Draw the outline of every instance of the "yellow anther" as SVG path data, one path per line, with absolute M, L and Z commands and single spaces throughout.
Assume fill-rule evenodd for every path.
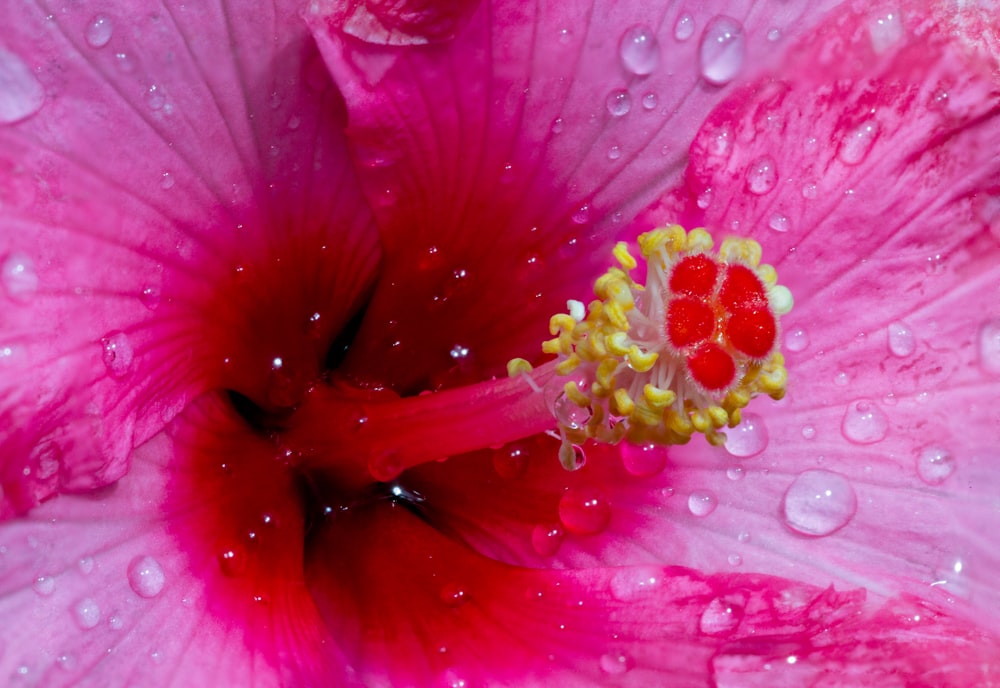
M 668 428 L 679 435 L 689 438 L 694 433 L 694 427 L 691 421 L 687 416 L 677 412 L 673 409 L 668 409 L 664 415 L 664 419 Z
M 621 330 L 628 330 L 629 324 L 625 312 L 621 305 L 615 301 L 610 301 L 606 303 L 604 308 L 606 316 L 614 328 Z
M 701 228 L 695 228 L 688 233 L 684 248 L 689 253 L 709 252 L 713 247 L 714 243 L 710 234 L 705 230 Z
M 630 345 L 626 333 L 622 331 L 616 331 L 605 337 L 605 345 L 608 352 L 620 358 L 625 357 L 628 353 Z
M 742 263 L 752 267 L 757 267 L 760 263 L 762 256 L 762 250 L 760 244 L 753 240 L 749 239 L 731 238 L 724 239 L 719 251 L 720 258 L 727 263 Z
M 643 386 L 643 397 L 650 406 L 655 409 L 663 409 L 675 402 L 677 398 L 676 393 L 672 390 L 665 390 L 648 383 Z
M 564 353 L 559 339 L 546 340 L 542 343 L 541 348 L 544 354 L 557 354 Z
M 590 400 L 587 395 L 581 391 L 576 381 L 567 381 L 563 387 L 563 391 L 565 394 L 573 403 L 582 408 L 586 408 L 590 406 Z
M 614 358 L 609 357 L 601 361 L 597 368 L 596 375 L 596 382 L 606 389 L 611 390 L 614 386 L 615 380 L 614 376 L 621 364 Z
M 635 409 L 632 414 L 633 421 L 650 427 L 655 427 L 659 426 L 663 423 L 664 415 L 663 410 L 651 408 L 641 401 L 635 405 Z
M 551 335 L 556 336 L 564 332 L 572 332 L 577 323 L 569 314 L 555 314 L 550 318 L 549 325 L 549 330 Z
M 762 264 L 757 267 L 756 272 L 759 277 L 769 286 L 774 286 L 777 282 L 777 273 L 774 267 L 769 264 Z
M 579 366 L 581 362 L 579 357 L 575 352 L 567 358 L 561 361 L 555 366 L 555 370 L 558 375 L 563 376 L 569 375 L 571 373 Z
M 613 250 L 613 255 L 622 267 L 627 271 L 637 268 L 637 262 L 630 252 L 627 243 L 619 241 L 615 246 Z
M 712 446 L 719 447 L 724 446 L 726 441 L 726 437 L 725 435 L 713 430 L 706 434 L 706 439 Z
M 641 373 L 648 372 L 655 364 L 659 357 L 658 353 L 652 352 L 643 352 L 635 344 L 629 347 L 627 356 L 629 364 L 634 371 Z
M 635 404 L 625 389 L 620 388 L 615 390 L 612 396 L 612 411 L 619 416 L 629 416 L 635 411 Z
M 729 415 L 726 410 L 719 406 L 710 406 L 707 410 L 707 414 L 712 424 L 716 429 L 726 427 L 729 422 Z
M 507 364 L 507 372 L 509 377 L 513 377 L 524 374 L 528 374 L 534 369 L 526 359 L 520 358 L 513 358 Z
M 690 417 L 691 423 L 697 432 L 708 435 L 709 431 L 714 429 L 711 420 L 706 412 L 700 409 L 691 412 Z

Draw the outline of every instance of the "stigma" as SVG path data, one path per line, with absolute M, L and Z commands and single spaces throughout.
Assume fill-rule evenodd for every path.
M 595 299 L 588 304 L 569 300 L 566 313 L 555 314 L 550 321 L 551 339 L 543 343 L 543 352 L 557 356 L 553 381 L 548 384 L 549 408 L 557 422 L 562 444 L 560 457 L 567 469 L 574 466 L 575 447 L 589 439 L 604 443 L 684 444 L 700 433 L 715 447 L 725 443 L 724 429 L 738 425 L 742 409 L 756 396 L 765 394 L 776 400 L 783 398 L 788 375 L 778 345 L 780 317 L 790 311 L 794 302 L 788 289 L 778 284 L 775 268 L 761 262 L 761 245 L 750 239 L 726 238 L 716 251 L 710 233 L 700 228 L 689 231 L 677 225 L 642 233 L 636 241 L 646 269 L 644 284 L 633 276 L 639 265 L 625 241 L 617 244 L 612 252 L 617 263 L 594 282 Z M 517 358 L 507 366 L 512 375 L 531 370 L 526 361 Z

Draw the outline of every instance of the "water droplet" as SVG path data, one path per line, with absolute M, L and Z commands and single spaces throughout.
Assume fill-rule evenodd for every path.
M 139 298 L 147 309 L 154 310 L 159 306 L 161 298 L 161 291 L 159 286 L 150 285 L 143 288 Z
M 552 123 L 551 130 L 553 134 L 558 134 L 562 132 L 564 128 L 564 123 L 562 118 L 555 118 Z
M 36 292 L 38 285 L 38 280 L 33 261 L 25 255 L 16 253 L 8 256 L 0 268 L 0 278 L 7 293 L 10 298 L 17 301 L 25 301 Z
M 634 666 L 634 662 L 631 657 L 625 654 L 617 652 L 603 654 L 599 661 L 600 667 L 603 672 L 609 675 L 621 675 L 627 673 Z
M 102 349 L 102 360 L 112 378 L 122 378 L 130 371 L 134 357 L 133 347 L 126 334 L 120 331 L 116 331 L 107 334 L 101 341 Z
M 565 536 L 565 532 L 561 525 L 557 524 L 538 524 L 533 527 L 531 538 L 531 544 L 536 553 L 544 557 L 548 557 L 554 555 L 558 550 Z
M 804 184 L 801 190 L 801 194 L 803 198 L 808 200 L 815 199 L 818 193 L 817 185 L 814 183 L 808 183 Z
M 52 595 L 55 590 L 55 579 L 50 576 L 38 576 L 32 584 L 32 588 L 36 594 L 45 597 Z
M 585 224 L 590 219 L 590 207 L 588 204 L 584 204 L 574 213 L 571 219 L 576 224 Z
M 728 453 L 736 457 L 745 458 L 758 455 L 768 446 L 769 434 L 763 418 L 755 413 L 744 413 L 738 425 L 726 432 L 727 439 L 724 446 Z
M 88 575 L 93 572 L 95 564 L 93 557 L 85 556 L 78 560 L 77 567 L 81 574 Z
M 219 550 L 218 561 L 221 572 L 226 576 L 232 578 L 242 576 L 246 571 L 248 563 L 248 558 L 246 550 L 243 546 L 237 543 L 230 543 L 232 544 L 222 546 Z
M 559 502 L 558 511 L 560 520 L 567 530 L 573 533 L 585 535 L 597 534 L 605 530 L 609 524 L 611 516 L 611 510 L 607 497 L 598 488 L 569 488 L 562 496 Z
M 170 172 L 166 171 L 162 173 L 160 185 L 162 189 L 167 190 L 171 189 L 175 185 L 175 180 L 173 176 Z
M 743 468 L 738 466 L 736 467 L 731 467 L 727 468 L 726 474 L 729 479 L 733 481 L 737 481 L 743 479 L 745 472 Z
M 745 543 L 751 541 L 751 534 L 747 531 L 741 531 L 737 536 L 737 540 L 741 543 Z
M 978 341 L 978 355 L 980 367 L 986 372 L 1000 376 L 1000 318 L 986 322 L 980 329 Z
M 801 432 L 803 438 L 810 440 L 815 438 L 816 434 L 816 430 L 815 426 L 807 424 L 802 427 Z
M 611 147 L 608 151 L 607 155 L 608 159 L 613 161 L 619 159 L 622 153 L 619 146 L 616 145 Z
M 389 482 L 394 480 L 399 477 L 403 471 L 404 467 L 401 460 L 396 452 L 392 451 L 376 452 L 368 459 L 368 469 L 373 478 L 380 482 Z
M 630 566 L 618 569 L 611 578 L 610 587 L 612 596 L 619 601 L 630 602 L 647 596 L 660 586 L 663 579 L 663 570 L 653 566 Z
M 93 628 L 100 622 L 101 616 L 99 605 L 91 598 L 84 598 L 75 604 L 72 611 L 75 620 L 80 628 L 84 630 L 88 630 Z
M 736 553 L 732 553 L 727 556 L 728 563 L 732 566 L 740 566 L 742 563 L 742 556 Z
M 657 67 L 660 57 L 658 42 L 653 29 L 646 25 L 635 25 L 626 30 L 622 35 L 619 46 L 619 54 L 623 67 L 632 74 L 639 75 L 648 75 Z
M 776 28 L 771 28 L 768 32 L 766 36 L 768 41 L 772 42 L 776 42 L 781 39 L 782 33 L 780 29 Z
M 898 357 L 906 357 L 912 355 L 916 346 L 914 334 L 907 324 L 899 321 L 888 324 L 888 346 L 891 353 Z
M 830 535 L 846 525 L 856 513 L 857 501 L 854 491 L 847 478 L 839 474 L 820 469 L 811 469 L 799 474 L 787 490 L 783 498 L 782 510 L 784 521 L 788 527 L 799 533 L 812 536 L 823 536 Z
M 742 604 L 720 598 L 713 599 L 703 612 L 699 620 L 699 629 L 701 633 L 710 636 L 727 636 L 736 631 L 744 616 L 744 608 Z
M 710 188 L 706 188 L 697 196 L 696 202 L 699 208 L 703 210 L 707 209 L 711 204 L 713 197 L 713 190 Z
M 856 444 L 871 444 L 881 441 L 887 434 L 889 423 L 887 416 L 875 402 L 865 399 L 853 401 L 846 410 L 841 427 L 842 433 L 846 439 Z
M 439 597 L 448 607 L 456 607 L 460 606 L 468 600 L 468 596 L 466 590 L 461 586 L 455 583 L 448 583 L 440 590 Z
M 925 448 L 918 453 L 916 459 L 916 467 L 918 475 L 925 483 L 936 486 L 941 484 L 954 473 L 955 463 L 953 455 L 945 449 L 935 446 Z
M 898 42 L 903 37 L 903 28 L 900 14 L 898 10 L 884 12 L 872 18 L 868 26 L 872 47 L 876 53 L 881 54 Z
M 644 109 L 648 111 L 654 110 L 657 106 L 658 102 L 658 97 L 656 93 L 652 92 L 648 92 L 643 95 L 641 102 Z
M 652 443 L 639 445 L 626 442 L 619 446 L 624 468 L 629 474 L 639 477 L 647 477 L 659 474 L 663 471 L 666 465 L 668 452 L 665 448 Z
M 557 421 L 562 425 L 570 429 L 576 430 L 582 428 L 590 419 L 592 414 L 589 408 L 582 408 L 572 401 L 564 392 L 560 392 L 553 403 L 552 408 L 552 412 Z
M 631 110 L 631 97 L 627 90 L 621 89 L 617 89 L 610 92 L 606 99 L 606 107 L 609 113 L 615 117 L 620 117 L 625 115 Z
M 796 328 L 785 333 L 784 338 L 784 347 L 791 352 L 800 352 L 805 350 L 809 345 L 809 338 L 807 332 L 801 328 Z
M 134 558 L 129 565 L 127 573 L 130 587 L 137 595 L 146 598 L 156 597 L 163 589 L 165 582 L 165 575 L 159 563 L 155 558 L 148 556 L 142 556 Z
M 686 41 L 693 36 L 695 29 L 695 23 L 693 17 L 686 13 L 679 16 L 674 26 L 674 36 L 677 41 L 682 42 Z
M 749 191 L 754 194 L 759 195 L 763 195 L 771 191 L 775 186 L 777 182 L 777 170 L 775 161 L 771 157 L 765 156 L 754 161 L 748 169 L 746 177 L 746 184 Z
M 527 471 L 529 460 L 529 454 L 524 445 L 515 443 L 493 453 L 493 467 L 497 474 L 504 479 L 511 480 L 521 477 Z
M 777 232 L 787 232 L 789 228 L 789 221 L 788 217 L 780 213 L 773 213 L 769 219 L 768 226 L 773 230 Z
M 466 359 L 469 355 L 470 351 L 468 347 L 458 344 L 457 344 L 451 348 L 449 352 L 450 357 L 455 360 L 462 360 Z
M 98 14 L 90 21 L 85 30 L 85 40 L 89 46 L 96 49 L 104 47 L 110 41 L 113 31 L 113 24 L 110 18 L 104 15 Z
M 873 120 L 867 120 L 849 131 L 842 139 L 838 151 L 838 158 L 847 165 L 856 165 L 862 162 L 867 156 L 879 132 L 879 127 L 877 122 Z
M 12 124 L 27 118 L 36 113 L 43 105 L 45 98 L 44 89 L 32 73 L 28 65 L 15 54 L 0 48 L 0 124 Z
M 688 509 L 694 516 L 701 517 L 705 517 L 714 512 L 718 505 L 718 499 L 713 492 L 706 490 L 696 490 L 689 495 L 688 504 Z
M 700 73 L 705 80 L 715 85 L 723 85 L 734 79 L 741 69 L 745 58 L 746 43 L 742 25 L 736 19 L 722 15 L 710 20 L 703 31 L 699 47 L 699 55 Z
M 166 99 L 164 94 L 161 88 L 154 84 L 149 87 L 146 92 L 145 97 L 147 105 L 150 109 L 155 111 L 159 110 L 164 106 Z
M 968 598 L 972 592 L 973 583 L 970 577 L 968 563 L 960 556 L 953 554 L 945 557 L 935 569 L 933 575 L 935 580 L 931 583 L 932 587 L 938 588 L 949 596 L 949 602 L 954 602 L 952 596 L 957 596 L 961 598 Z

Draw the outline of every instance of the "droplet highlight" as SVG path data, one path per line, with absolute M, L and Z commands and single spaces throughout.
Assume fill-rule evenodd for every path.
M 841 428 L 843 436 L 849 441 L 856 444 L 863 445 L 876 443 L 884 439 L 888 431 L 889 423 L 887 415 L 873 400 L 861 399 L 853 402 L 849 405 L 843 418 Z
M 782 509 L 783 520 L 789 528 L 800 534 L 817 537 L 827 536 L 841 529 L 853 518 L 857 508 L 857 500 L 853 489 L 847 478 L 837 473 L 820 469 L 811 469 L 800 474 L 788 488 L 783 498 Z
M 658 65 L 660 57 L 658 42 L 653 29 L 643 23 L 631 27 L 624 32 L 619 43 L 619 54 L 622 65 L 628 72 L 637 75 L 647 75 L 653 72 Z
M 719 86 L 727 84 L 734 79 L 742 68 L 746 52 L 746 41 L 742 25 L 735 19 L 723 15 L 712 18 L 703 31 L 699 47 L 699 62 L 701 76 L 710 83 Z

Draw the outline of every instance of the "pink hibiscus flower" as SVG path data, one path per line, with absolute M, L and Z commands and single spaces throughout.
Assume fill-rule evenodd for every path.
M 157 685 L 989 685 L 998 671 L 996 446 L 1000 383 L 1000 137 L 996 26 L 987 8 L 931 11 L 924 7 L 801 10 L 770 3 L 656 9 L 609 2 L 559 9 L 504 2 L 419 7 L 353 3 L 305 8 L 319 51 L 294 7 L 172 4 L 149 10 L 123 3 L 50 9 L 0 2 L 0 239 L 2 410 L 0 477 L 6 521 L 0 529 L 0 679 L 28 684 Z M 542 366 L 548 316 L 589 295 L 615 241 L 673 222 L 756 239 L 797 302 L 781 323 L 789 381 L 784 400 L 754 400 L 722 449 L 700 440 L 669 449 L 587 443 L 583 469 L 563 471 L 544 398 L 505 367 L 517 355 Z

